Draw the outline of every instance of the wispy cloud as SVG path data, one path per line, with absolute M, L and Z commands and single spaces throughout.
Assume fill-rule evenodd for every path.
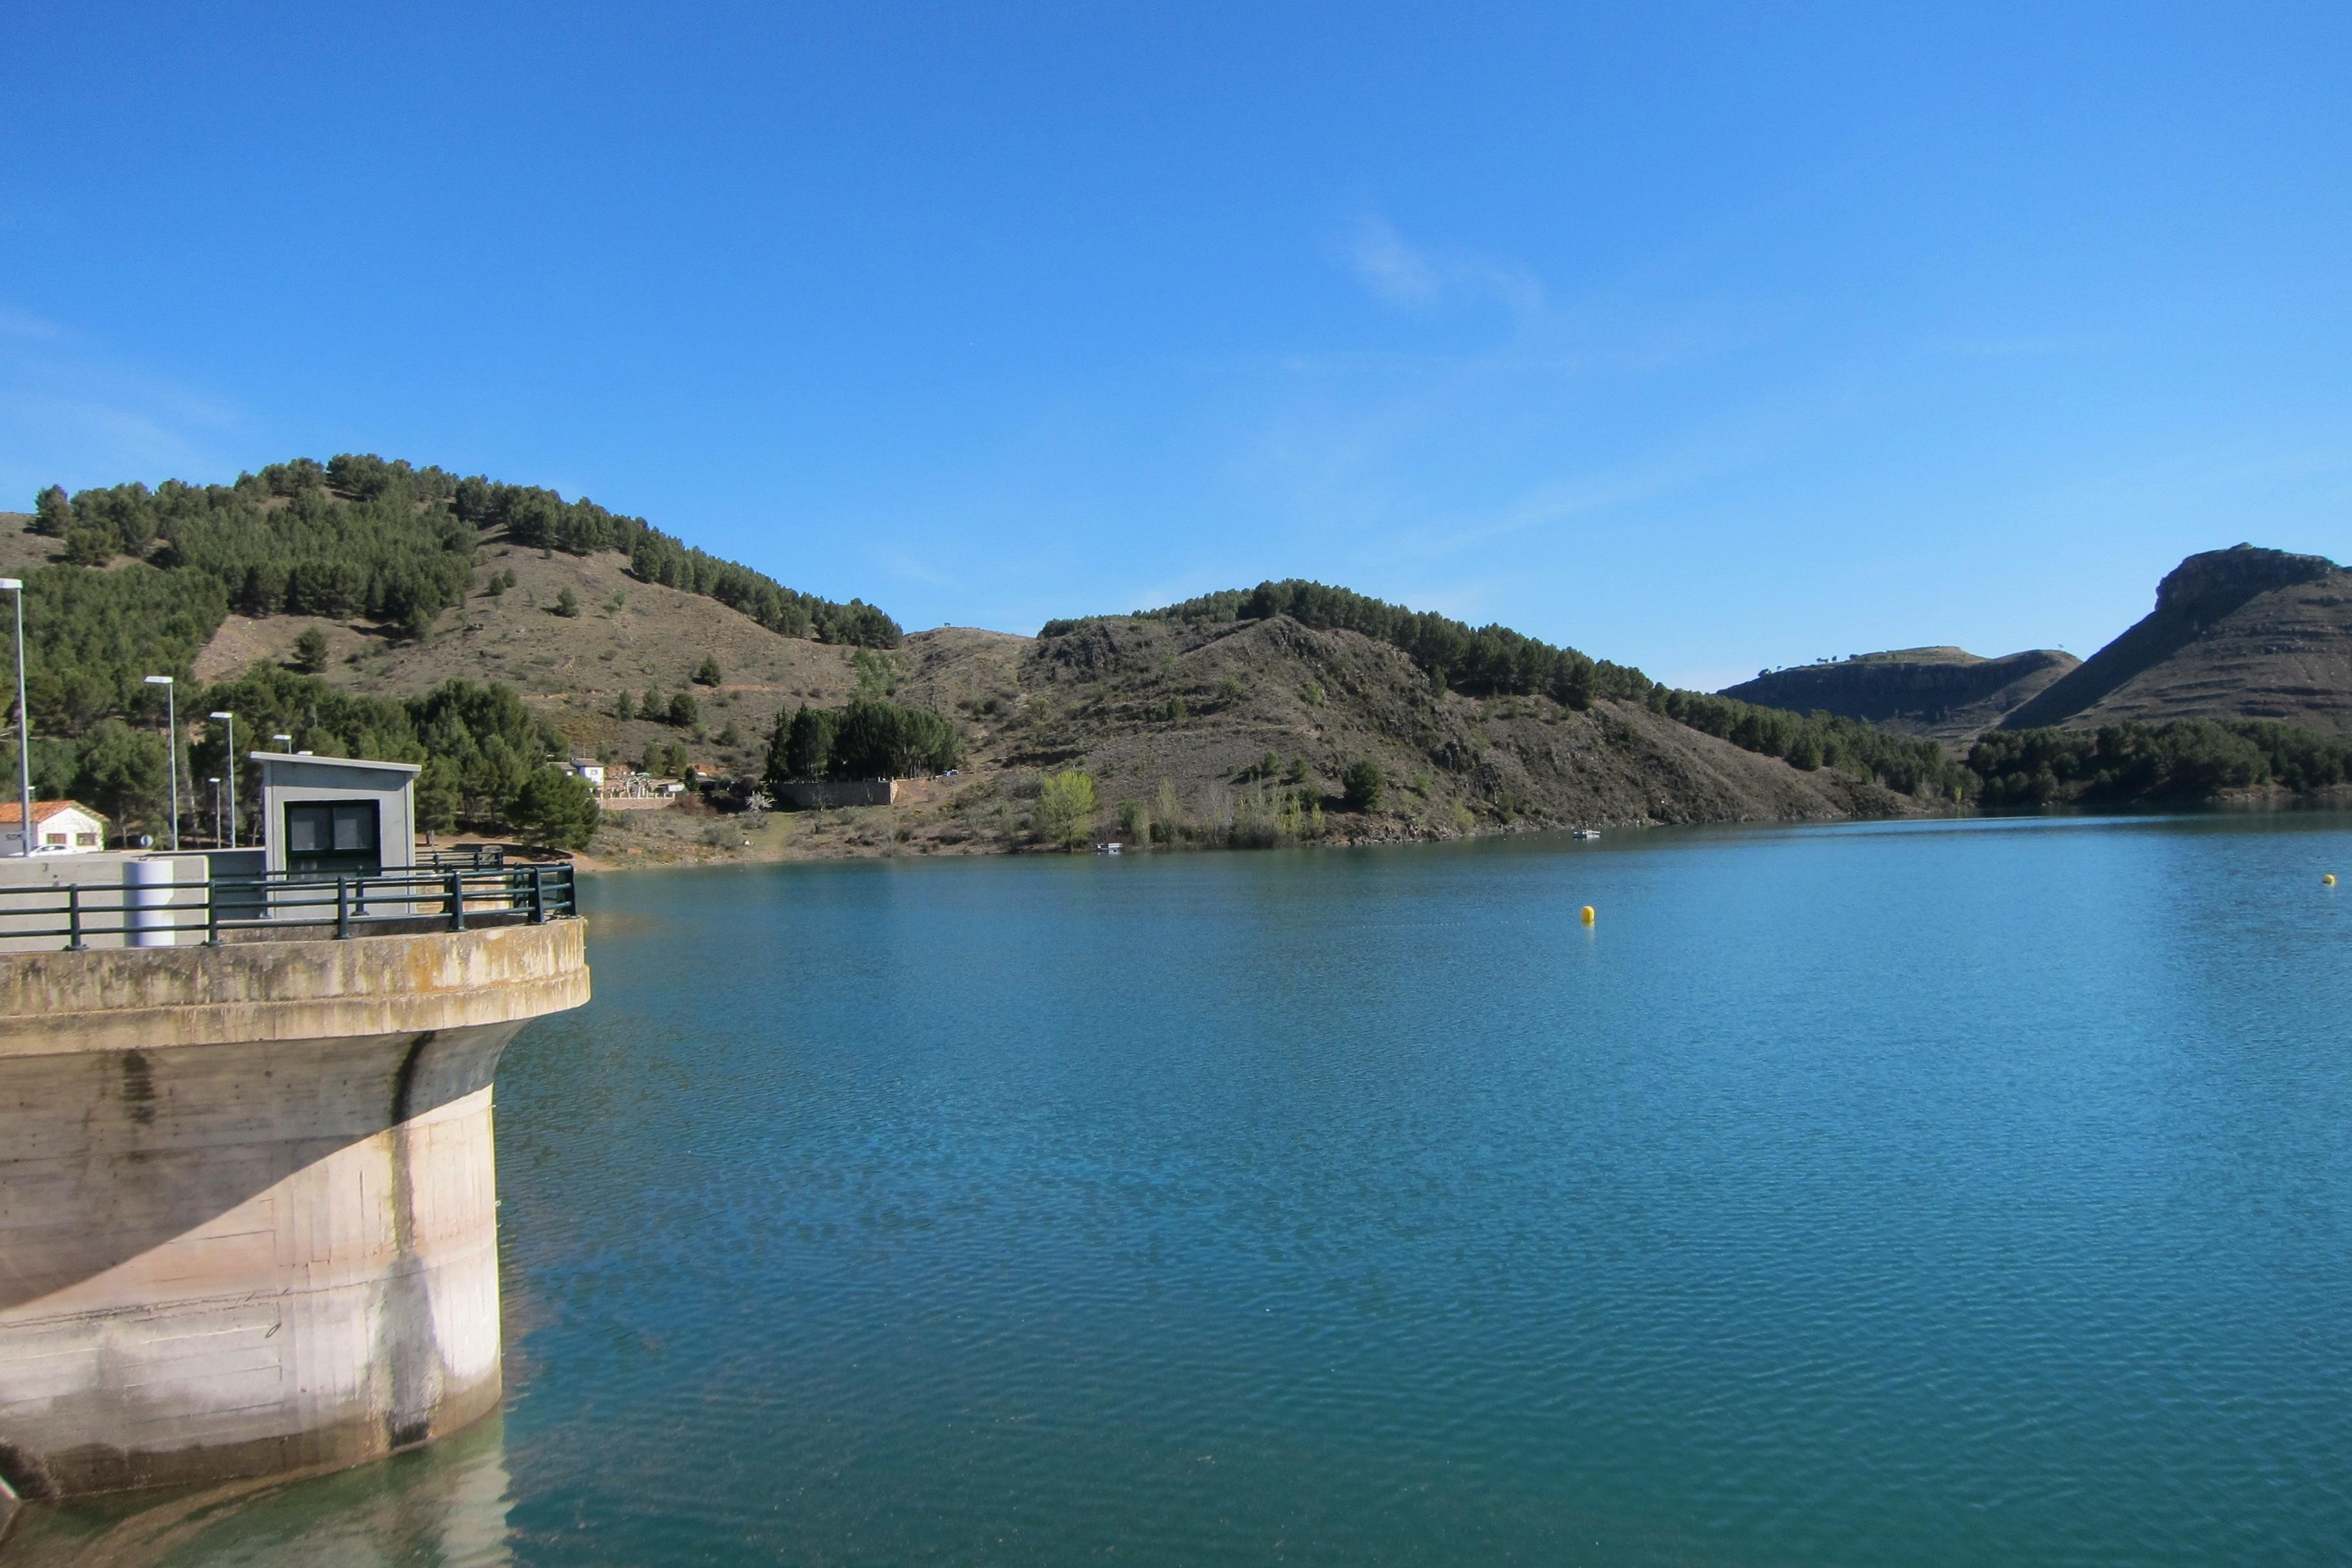
M 129 363 L 38 317 L 0 309 L 0 506 L 23 506 L 39 487 L 62 482 L 72 488 L 133 478 L 209 477 L 223 471 L 219 442 L 245 428 L 245 412 L 207 391 L 184 386 Z
M 934 588 L 959 592 L 965 586 L 961 579 L 942 570 L 909 550 L 894 547 L 876 552 L 875 559 L 884 569 L 903 579 Z
M 1356 220 L 1341 247 L 1342 256 L 1363 287 L 1379 300 L 1407 309 L 1425 309 L 1461 300 L 1492 300 L 1524 316 L 1532 316 L 1544 309 L 1543 287 L 1531 271 L 1516 264 L 1463 252 L 1435 251 L 1411 244 L 1386 219 L 1368 214 Z
M 36 315 L 0 305 L 0 336 L 5 336 L 45 341 L 57 339 L 61 333 L 57 323 Z

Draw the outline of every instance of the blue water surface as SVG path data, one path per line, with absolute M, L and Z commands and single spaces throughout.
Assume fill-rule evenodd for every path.
M 188 1500 L 111 1526 L 165 1562 L 612 1564 L 976 1563 L 1759 1564 L 2326 1563 L 2352 1556 L 2351 914 L 2352 818 L 2312 814 L 1630 833 L 1344 852 L 885 862 L 624 875 L 591 884 L 593 1005 L 530 1026 L 508 1052 L 497 1087 L 509 1395 L 502 1418 L 442 1448 L 341 1476 Z

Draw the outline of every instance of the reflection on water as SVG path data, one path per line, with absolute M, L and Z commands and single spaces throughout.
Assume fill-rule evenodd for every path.
M 169 1563 L 234 1563 L 254 1568 L 387 1568 L 417 1563 L 446 1564 L 451 1568 L 503 1568 L 514 1561 L 507 1521 L 511 1501 L 500 1412 L 430 1447 L 328 1475 L 240 1481 L 215 1487 L 31 1509 L 0 1552 L 5 1568 L 155 1568 Z

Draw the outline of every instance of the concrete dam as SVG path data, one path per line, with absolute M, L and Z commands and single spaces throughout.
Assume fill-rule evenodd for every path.
M 221 890 L 187 887 L 171 945 L 101 945 L 106 920 L 78 895 L 75 920 L 101 931 L 79 950 L 0 952 L 0 1477 L 22 1494 L 54 1497 L 356 1463 L 442 1436 L 484 1415 L 502 1393 L 491 1085 L 502 1050 L 527 1020 L 583 1004 L 590 994 L 582 921 L 571 916 L 570 868 L 507 868 L 472 873 L 407 870 Z M 124 943 L 139 942 L 137 900 L 124 899 Z

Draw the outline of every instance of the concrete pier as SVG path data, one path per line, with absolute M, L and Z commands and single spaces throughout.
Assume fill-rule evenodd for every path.
M 18 1488 L 73 1494 L 357 1462 L 455 1430 L 493 1407 L 501 1391 L 491 1083 L 502 1050 L 525 1021 L 587 1000 L 582 921 L 568 919 L 472 930 L 183 947 L 0 954 L 0 1454 Z

